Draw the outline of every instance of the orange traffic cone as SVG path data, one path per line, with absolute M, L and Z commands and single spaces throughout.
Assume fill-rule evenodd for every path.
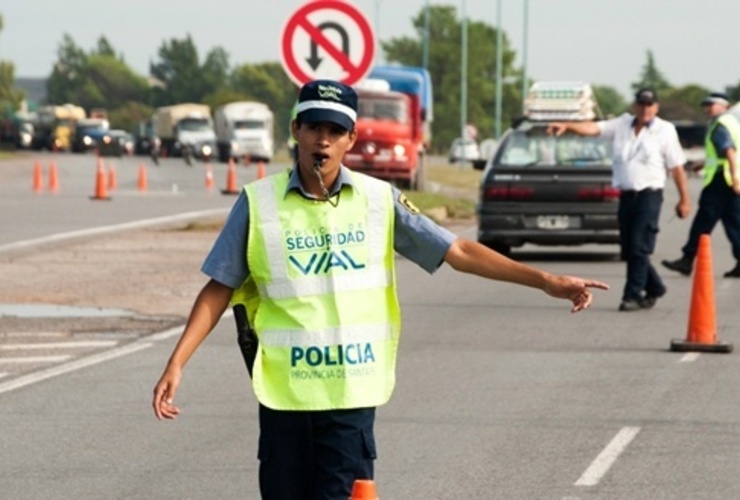
M 238 194 L 236 175 L 236 169 L 235 164 L 233 159 L 229 160 L 227 175 L 227 184 L 225 189 L 221 191 L 223 195 L 224 194 Z
M 42 169 L 40 164 L 37 160 L 34 165 L 33 175 L 32 180 L 32 185 L 33 191 L 38 193 L 43 190 L 43 178 Z
M 208 191 L 212 190 L 214 185 L 214 181 L 213 176 L 212 167 L 209 162 L 206 166 L 205 185 L 205 186 Z
M 373 480 L 355 480 L 353 484 L 350 500 L 379 500 L 377 493 L 375 484 Z
M 263 161 L 259 161 L 257 165 L 258 169 L 257 170 L 257 179 L 261 179 L 265 177 L 265 165 Z
M 57 192 L 59 187 L 58 174 L 56 163 L 52 161 L 49 167 L 49 191 L 53 193 Z
M 95 194 L 89 198 L 95 200 L 110 200 L 107 190 L 107 186 L 106 173 L 101 159 L 98 159 L 98 164 L 96 169 L 96 173 Z
M 733 348 L 731 344 L 717 342 L 717 332 L 715 308 L 714 283 L 712 265 L 710 237 L 707 233 L 700 236 L 698 252 L 695 260 L 695 264 L 687 336 L 685 341 L 674 339 L 671 343 L 671 351 L 693 351 L 727 353 L 731 352 Z
M 111 163 L 108 168 L 108 189 L 111 191 L 116 189 L 117 187 L 117 178 L 115 166 Z
M 148 182 L 146 166 L 143 163 L 139 165 L 138 176 L 137 187 L 140 192 L 146 192 L 148 188 Z

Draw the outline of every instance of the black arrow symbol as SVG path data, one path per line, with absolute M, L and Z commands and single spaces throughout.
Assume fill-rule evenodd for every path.
M 349 56 L 349 37 L 347 31 L 339 23 L 328 21 L 318 25 L 318 29 L 323 32 L 326 29 L 333 29 L 340 35 L 342 42 L 342 52 L 347 56 Z M 324 59 L 318 56 L 318 44 L 312 38 L 310 48 L 310 57 L 305 59 L 314 71 L 317 69 L 323 60 Z

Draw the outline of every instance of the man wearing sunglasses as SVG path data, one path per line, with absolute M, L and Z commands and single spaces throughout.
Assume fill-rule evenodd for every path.
M 668 174 L 673 178 L 679 193 L 679 201 L 674 209 L 680 218 L 688 217 L 690 206 L 686 177 L 683 166 L 686 160 L 674 125 L 658 117 L 659 105 L 657 94 L 654 89 L 644 88 L 636 92 L 633 107 L 633 114 L 626 113 L 613 119 L 595 122 L 554 122 L 549 125 L 548 132 L 558 135 L 569 132 L 581 135 L 606 137 L 613 141 L 613 186 L 621 190 L 618 212 L 620 235 L 621 256 L 627 263 L 627 275 L 619 311 L 635 311 L 652 308 L 668 290 L 649 259 L 655 248 L 659 217 L 663 199 L 663 190 Z

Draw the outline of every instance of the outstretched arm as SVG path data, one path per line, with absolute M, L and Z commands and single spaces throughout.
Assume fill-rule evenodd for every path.
M 589 136 L 596 136 L 600 134 L 600 130 L 596 122 L 588 121 L 583 122 L 552 122 L 548 124 L 547 131 L 548 134 L 559 136 L 568 131 L 572 132 L 578 135 Z
M 180 411 L 173 403 L 175 395 L 180 383 L 183 368 L 197 348 L 218 322 L 229 303 L 233 290 L 211 279 L 202 289 L 195 301 L 183 333 L 178 342 L 168 362 L 164 372 L 154 389 L 152 405 L 157 419 L 174 419 Z
M 573 305 L 571 311 L 577 312 L 589 307 L 593 299 L 590 288 L 609 289 L 608 285 L 598 281 L 566 276 L 554 275 L 533 267 L 512 260 L 474 241 L 463 239 L 457 239 L 451 246 L 445 256 L 445 261 L 458 271 L 474 274 L 489 279 L 514 283 L 539 289 L 554 297 L 570 300 Z

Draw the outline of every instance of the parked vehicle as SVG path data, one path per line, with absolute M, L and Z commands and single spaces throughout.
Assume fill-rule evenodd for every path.
M 134 146 L 134 140 L 132 135 L 124 130 L 117 129 L 113 129 L 103 136 L 98 146 L 98 152 L 100 156 L 113 156 L 120 157 L 133 154 Z
M 78 121 L 86 118 L 86 112 L 82 107 L 71 104 L 55 105 L 44 106 L 39 109 L 36 115 L 36 122 L 32 124 L 34 128 L 34 134 L 32 142 L 32 148 L 37 150 L 44 149 L 63 151 L 69 151 L 72 147 L 72 143 L 74 130 Z
M 110 128 L 108 120 L 104 118 L 85 118 L 77 121 L 75 128 L 72 144 L 72 149 L 74 152 L 81 153 L 88 151 L 97 149 L 105 135 L 109 132 Z
M 216 109 L 214 115 L 214 121 L 219 160 L 224 162 L 231 158 L 237 160 L 243 158 L 250 160 L 270 162 L 274 153 L 274 120 L 273 113 L 267 105 L 259 102 L 243 101 L 229 103 Z
M 549 120 L 594 120 L 595 99 L 588 84 L 567 84 L 574 96 L 564 99 L 532 96 L 528 99 L 527 118 L 505 133 L 494 155 L 485 165 L 477 209 L 478 225 L 478 241 L 504 254 L 526 243 L 541 245 L 577 245 L 589 243 L 619 244 L 617 212 L 620 191 L 612 186 L 611 178 L 612 160 L 611 141 L 598 137 L 586 137 L 568 133 L 558 136 L 548 135 L 546 129 Z
M 431 79 L 428 72 L 422 68 L 396 66 L 380 66 L 372 69 L 368 79 L 356 87 L 358 95 L 357 139 L 353 148 L 345 155 L 344 164 L 350 168 L 394 183 L 402 188 L 417 189 L 421 177 L 422 159 L 431 142 L 430 125 L 432 114 Z
M 676 128 L 681 145 L 687 160 L 686 168 L 691 171 L 702 168 L 705 157 L 705 137 L 707 129 L 706 123 L 699 123 L 691 121 L 672 121 Z
M 202 104 L 184 103 L 155 109 L 153 119 L 155 134 L 161 141 L 162 152 L 171 156 L 182 156 L 183 148 L 186 144 L 196 158 L 209 158 L 214 154 L 216 146 L 216 138 L 209 106 Z
M 481 155 L 478 143 L 473 138 L 455 138 L 452 143 L 448 155 L 448 159 L 449 163 L 455 163 L 463 161 L 473 163 L 479 161 Z

